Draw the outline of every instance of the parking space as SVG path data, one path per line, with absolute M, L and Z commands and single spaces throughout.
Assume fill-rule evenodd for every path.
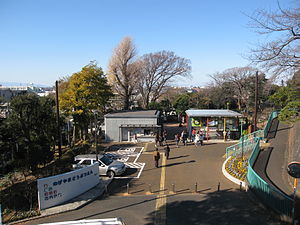
M 142 172 L 145 166 L 145 162 L 140 161 L 139 159 L 144 149 L 143 147 L 131 147 L 129 148 L 121 148 L 116 151 L 111 151 L 106 153 L 106 155 L 115 160 L 117 160 L 123 162 L 127 167 L 126 172 L 120 176 L 115 176 L 114 179 L 135 179 L 140 178 Z

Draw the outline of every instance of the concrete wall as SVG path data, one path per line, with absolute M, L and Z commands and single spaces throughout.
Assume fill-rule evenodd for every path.
M 121 131 L 120 126 L 123 125 L 129 124 L 131 125 L 133 124 L 138 125 L 142 124 L 143 126 L 144 124 L 151 125 L 157 125 L 157 118 L 105 118 L 105 140 L 108 141 L 121 141 Z M 128 131 L 128 129 L 127 128 L 123 128 L 124 132 Z

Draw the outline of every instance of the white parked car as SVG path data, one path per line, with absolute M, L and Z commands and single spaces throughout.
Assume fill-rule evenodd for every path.
M 124 173 L 126 169 L 126 165 L 122 162 L 117 161 L 112 159 L 105 155 L 98 155 L 99 170 L 99 174 L 104 176 L 108 176 L 112 178 L 117 175 L 120 175 Z M 72 164 L 73 169 L 77 169 L 92 165 L 97 162 L 96 159 L 96 155 L 94 154 L 89 154 L 85 155 L 79 155 L 75 156 L 73 166 Z

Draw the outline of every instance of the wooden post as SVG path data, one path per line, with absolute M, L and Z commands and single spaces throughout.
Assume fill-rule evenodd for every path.
M 224 142 L 226 141 L 226 119 L 224 116 L 224 126 L 223 130 Z
M 206 134 L 207 142 L 209 138 L 209 123 L 208 125 L 209 121 L 207 116 L 207 121 Z

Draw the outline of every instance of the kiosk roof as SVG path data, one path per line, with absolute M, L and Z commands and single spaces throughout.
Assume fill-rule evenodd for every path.
M 236 112 L 231 110 L 213 109 L 188 109 L 190 110 L 186 110 L 186 114 L 190 117 L 242 117 L 242 114 Z

